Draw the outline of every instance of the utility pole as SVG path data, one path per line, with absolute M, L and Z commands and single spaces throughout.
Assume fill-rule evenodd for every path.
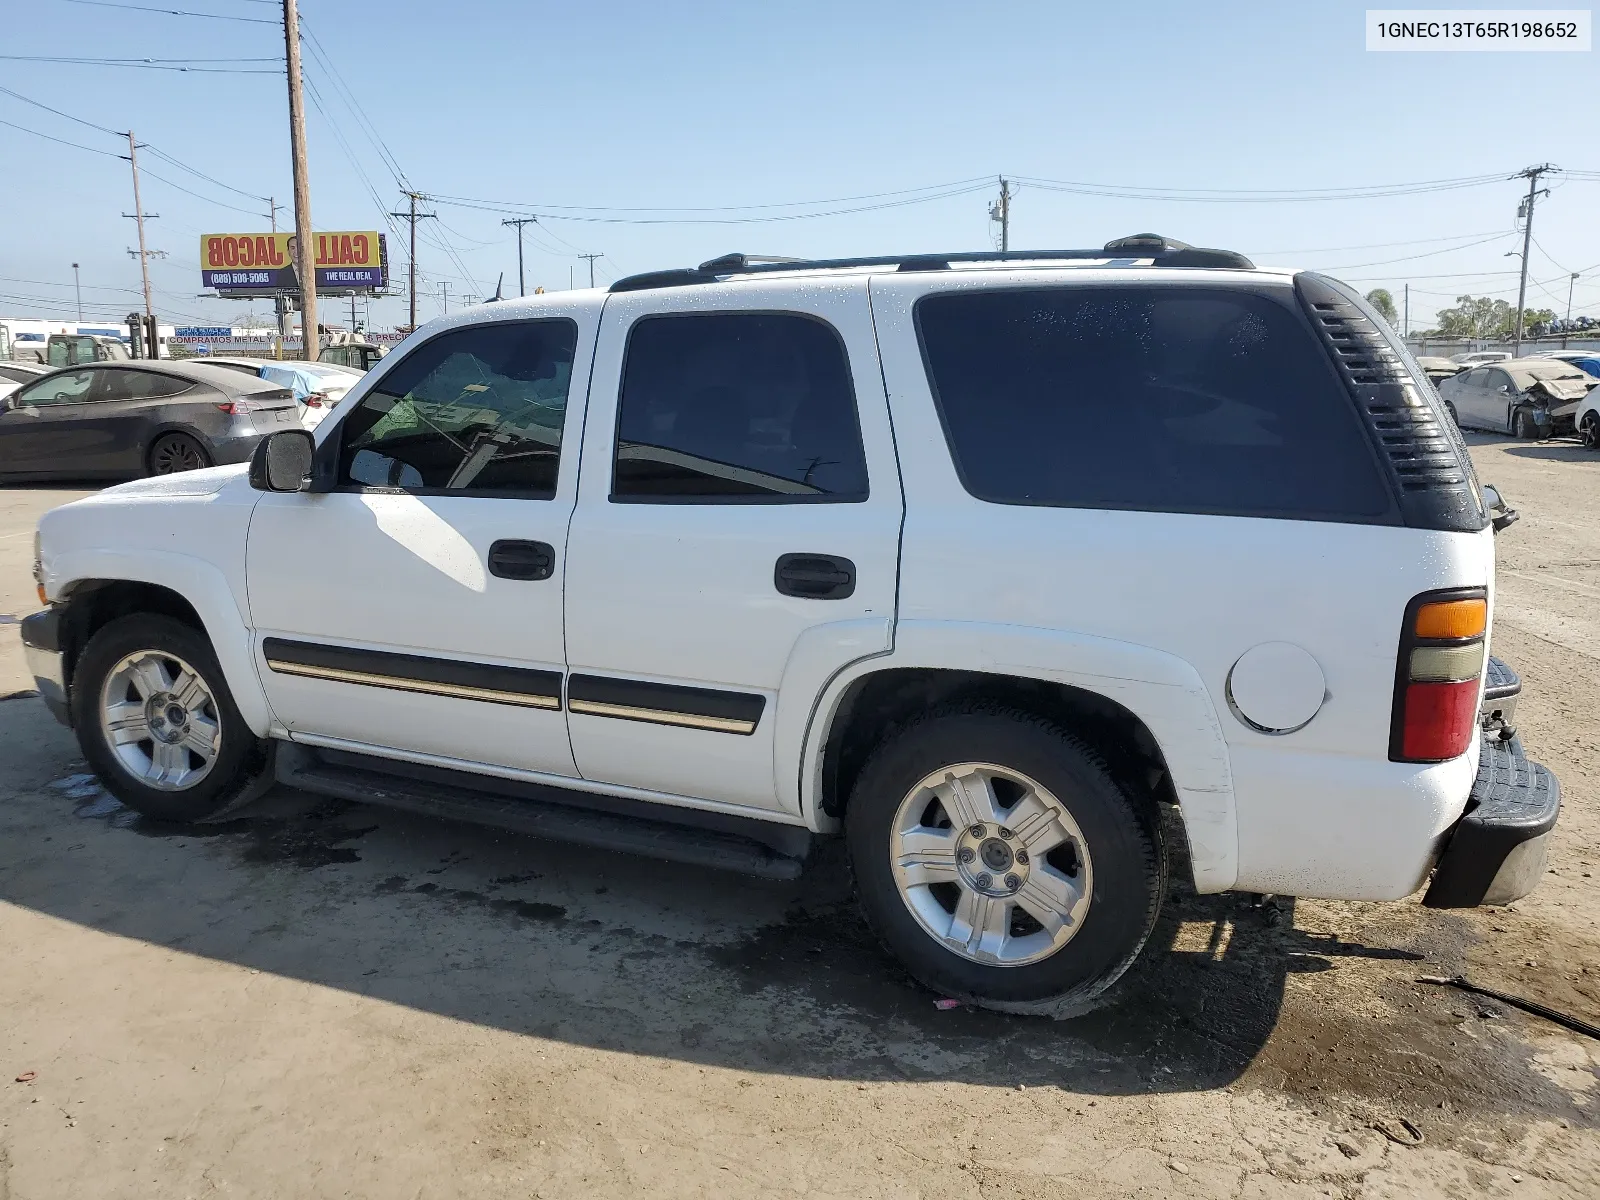
M 127 134 L 129 142 L 135 204 L 135 214 L 123 214 L 136 220 L 138 233 L 139 253 L 143 286 L 144 310 L 147 317 L 152 313 L 151 292 L 148 270 L 148 257 L 144 225 L 145 215 L 142 209 L 136 153 L 137 144 L 133 132 Z M 153 218 L 160 214 L 151 214 Z
M 1001 227 L 1001 244 L 1000 248 L 1003 253 L 1009 251 L 1009 201 L 1012 195 L 1009 181 L 1002 176 L 999 180 L 1000 186 L 1000 195 L 998 201 L 991 205 L 990 216 L 991 221 L 998 222 Z
M 1569 279 L 1569 296 L 1565 319 L 1563 325 L 1563 333 L 1562 346 L 1564 350 L 1567 346 L 1567 339 L 1570 328 L 1573 291 L 1576 280 L 1580 277 L 1580 272 L 1571 272 Z
M 315 362 L 318 357 L 318 335 L 316 293 L 316 253 L 311 215 L 302 90 L 303 86 L 299 39 L 297 0 L 283 0 L 294 196 L 297 260 L 294 264 L 301 291 L 302 359 Z
M 75 262 L 71 264 L 74 271 L 75 287 L 77 302 L 77 318 L 79 323 L 83 323 L 83 314 L 81 298 L 81 282 L 79 272 L 79 263 Z M 1570 288 L 1569 291 L 1569 302 L 1568 311 L 1570 320 Z
M 515 226 L 517 231 L 519 291 L 519 296 L 526 296 L 523 256 L 523 227 L 528 224 L 537 224 L 537 217 L 507 219 L 502 221 L 502 226 Z
M 268 197 L 269 203 L 269 217 L 271 224 L 271 230 L 275 235 L 278 231 L 277 226 L 276 212 L 285 207 L 275 204 L 275 197 Z
M 448 310 L 448 295 L 449 285 L 448 281 L 441 280 L 438 284 L 443 306 L 443 314 L 447 316 Z
M 408 220 L 410 225 L 409 258 L 409 328 L 413 330 L 417 327 L 417 301 L 416 278 L 417 274 L 416 239 L 416 224 L 419 219 L 433 218 L 437 214 L 417 213 L 417 202 L 425 197 L 416 191 L 407 191 L 403 193 L 408 199 L 409 207 L 407 212 L 390 212 L 390 216 Z
M 579 254 L 575 257 L 588 260 L 589 272 L 589 285 L 592 289 L 595 285 L 594 272 L 594 260 L 604 255 L 595 252 L 590 254 Z
M 1404 284 L 1404 298 L 1403 339 L 1409 336 L 1409 283 Z
M 574 267 L 569 263 L 569 290 L 573 290 L 575 285 L 574 282 Z
M 1547 163 L 1537 167 L 1531 167 L 1519 173 L 1517 177 L 1526 177 L 1529 181 L 1529 192 L 1522 204 L 1525 229 L 1515 330 L 1514 357 L 1520 357 L 1524 330 L 1524 314 L 1533 214 L 1537 196 L 1540 190 L 1536 188 L 1540 176 L 1555 169 Z M 1548 189 L 1543 189 L 1543 194 L 1548 195 Z

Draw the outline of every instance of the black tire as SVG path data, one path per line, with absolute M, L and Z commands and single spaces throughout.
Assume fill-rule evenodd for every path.
M 1445 400 L 1445 406 L 1452 422 L 1460 429 L 1460 423 L 1458 415 L 1453 403 Z
M 1165 889 L 1166 857 L 1156 807 L 1124 792 L 1093 750 L 1058 726 L 1038 716 L 994 704 L 980 703 L 935 710 L 878 746 L 853 788 L 846 816 L 846 834 L 859 902 L 869 923 L 889 951 L 919 981 L 939 994 L 1001 1011 L 1065 1018 L 1087 1012 L 1103 1003 L 1110 988 L 1134 961 L 1155 926 Z M 991 763 L 1018 771 L 1047 788 L 1069 811 L 1083 833 L 1093 869 L 1090 905 L 1076 934 L 1049 957 L 1026 965 L 998 966 L 976 962 L 945 947 L 918 922 L 895 884 L 890 851 L 890 828 L 901 803 L 918 783 L 939 768 L 967 762 Z
M 154 476 L 204 468 L 213 465 L 209 455 L 199 441 L 188 435 L 180 433 L 166 433 L 153 440 L 146 459 L 148 474 Z
M 135 811 L 166 821 L 190 823 L 213 819 L 234 806 L 262 769 L 263 747 L 239 714 L 208 639 L 192 627 L 165 616 L 139 614 L 119 618 L 105 625 L 92 637 L 76 663 L 69 700 L 74 727 L 85 759 L 110 793 Z M 102 689 L 108 676 L 126 656 L 148 650 L 172 655 L 186 662 L 200 677 L 211 693 L 221 729 L 220 742 L 211 770 L 192 787 L 182 790 L 162 790 L 135 777 L 116 755 L 102 727 L 100 707 Z
M 1538 437 L 1537 428 L 1532 419 L 1532 411 L 1524 407 L 1520 407 L 1513 413 L 1512 424 L 1512 432 L 1515 437 L 1521 440 L 1532 440 Z
M 1585 448 L 1592 450 L 1600 450 L 1600 416 L 1592 412 L 1586 414 L 1581 430 L 1582 443 Z

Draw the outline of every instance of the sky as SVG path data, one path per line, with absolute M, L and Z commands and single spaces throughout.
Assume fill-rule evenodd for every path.
M 1573 313 L 1600 314 L 1600 144 L 1593 127 L 1594 53 L 1367 53 L 1361 2 L 987 3 L 889 0 L 549 4 L 543 0 L 303 0 L 311 203 L 317 229 L 385 231 L 398 285 L 406 262 L 402 186 L 436 197 L 419 227 L 419 319 L 517 285 L 516 233 L 500 221 L 525 214 L 527 289 L 587 284 L 590 253 L 599 285 L 627 273 L 693 264 L 723 252 L 821 256 L 992 248 L 997 227 L 988 217 L 1001 174 L 1014 180 L 1012 248 L 1080 248 L 1145 230 L 1245 253 L 1260 263 L 1323 269 L 1362 288 L 1411 289 L 1411 326 L 1425 327 L 1461 293 L 1517 299 L 1519 169 L 1544 162 L 1594 178 L 1554 173 L 1536 210 L 1528 305 L 1564 312 L 1574 270 Z M 0 64 L 0 315 L 73 317 L 73 261 L 81 265 L 85 317 L 120 317 L 140 304 L 130 172 L 120 131 L 138 135 L 148 232 L 156 311 L 177 323 L 228 323 L 271 306 L 201 298 L 199 235 L 268 229 L 267 196 L 292 203 L 287 106 L 279 0 L 29 0 L 15 3 Z M 190 71 L 18 60 L 14 56 L 192 60 Z M 372 302 L 374 329 L 406 320 L 405 299 Z M 1359 188 L 1380 195 L 1291 201 L 1280 194 Z M 348 301 L 330 301 L 324 320 L 348 320 Z M 1393 185 L 1464 181 L 1399 195 Z

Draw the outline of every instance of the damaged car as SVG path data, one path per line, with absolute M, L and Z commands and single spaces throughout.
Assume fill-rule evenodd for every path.
M 1600 381 L 1569 362 L 1544 358 L 1524 358 L 1471 369 L 1438 384 L 1440 395 L 1459 426 L 1511 434 L 1522 439 L 1544 438 L 1577 432 L 1580 407 Z

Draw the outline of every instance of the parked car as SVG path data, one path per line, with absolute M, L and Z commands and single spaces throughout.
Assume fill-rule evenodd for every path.
M 1477 352 L 1463 353 L 1451 356 L 1451 361 L 1468 366 L 1472 366 L 1506 361 L 1512 359 L 1513 355 L 1509 352 L 1499 351 L 1481 351 Z
M 1443 381 L 1470 368 L 1451 359 L 1432 356 L 1417 356 L 1416 361 L 1431 382 L 1437 385 Z
M 1600 378 L 1600 351 L 1590 350 L 1578 351 L 1551 351 L 1545 356 L 1567 362 L 1577 366 L 1588 374 Z
M 285 360 L 268 362 L 262 367 L 261 374 L 265 379 L 291 389 L 302 408 L 301 419 L 305 428 L 314 428 L 362 376 L 363 372 L 329 363 Z
M 612 284 L 471 308 L 432 322 L 317 430 L 273 433 L 245 468 L 212 471 L 182 489 L 132 483 L 48 512 L 41 521 L 35 574 L 51 607 L 23 622 L 22 637 L 45 703 L 76 729 L 88 764 L 126 805 L 169 821 L 213 821 L 279 780 L 313 791 L 770 877 L 792 878 L 818 839 L 843 833 L 865 915 L 910 972 L 939 993 L 1011 1011 L 1069 1014 L 1101 1003 L 1154 928 L 1168 881 L 1162 808 L 1174 808 L 1196 889 L 1394 901 L 1425 885 L 1433 907 L 1507 903 L 1536 886 L 1560 802 L 1557 780 L 1510 741 L 1480 735 L 1497 528 L 1513 516 L 1478 481 L 1437 397 L 1385 322 L 1349 287 L 1314 273 L 1256 270 L 1245 257 L 1143 235 L 1098 249 L 1017 256 L 977 253 L 763 265 L 736 255 Z
M 291 390 L 299 406 L 301 423 L 306 429 L 314 428 L 360 378 L 363 372 L 322 362 L 309 363 L 299 360 L 256 359 L 228 356 L 206 360 L 236 370 L 252 373 Z
M 1591 387 L 1587 395 L 1579 404 L 1573 415 L 1574 427 L 1586 448 L 1593 450 L 1600 450 L 1600 388 Z
M 364 372 L 371 369 L 387 352 L 386 347 L 380 345 L 360 342 L 347 342 L 323 348 L 318 356 L 320 362 L 349 367 Z
M 1573 432 L 1579 404 L 1600 381 L 1572 364 L 1551 358 L 1524 358 L 1489 366 L 1477 366 L 1440 384 L 1438 389 L 1451 415 L 1461 427 L 1508 432 L 1519 438 L 1547 437 Z
M 0 400 L 0 477 L 9 480 L 57 478 L 123 478 L 146 474 L 159 475 L 218 464 L 246 462 L 264 434 L 297 424 L 293 397 L 287 389 L 198 362 L 162 361 L 72 368 L 49 373 Z
M 48 372 L 51 368 L 35 363 L 8 361 L 0 361 L 0 386 L 5 383 L 20 384 L 30 382 Z

